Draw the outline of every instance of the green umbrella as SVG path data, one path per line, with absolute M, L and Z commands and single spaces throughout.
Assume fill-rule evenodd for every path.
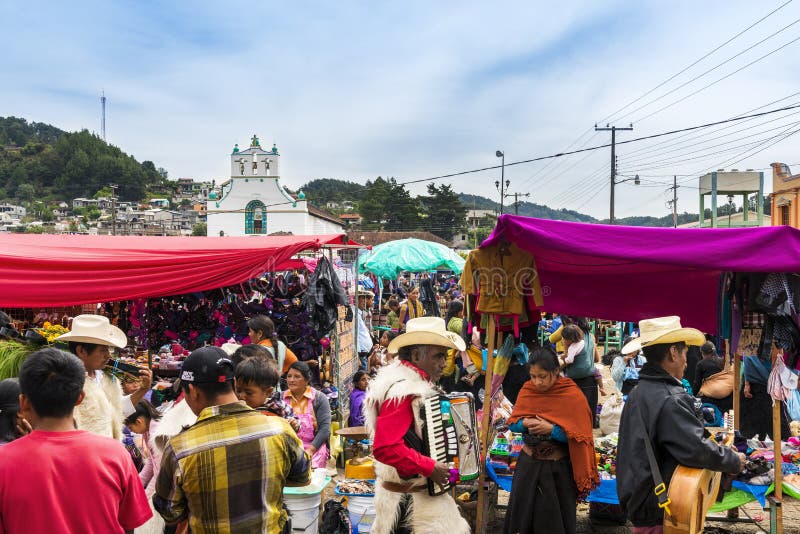
M 374 247 L 371 251 L 359 259 L 359 272 L 370 272 L 381 278 L 388 279 L 395 279 L 401 271 L 420 272 L 440 269 L 453 271 L 459 274 L 463 269 L 465 260 L 451 249 L 446 246 L 433 242 L 411 238 L 383 243 Z

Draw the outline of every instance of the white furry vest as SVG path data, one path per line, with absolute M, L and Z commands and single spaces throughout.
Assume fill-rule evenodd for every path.
M 83 391 L 85 395 L 83 400 L 74 411 L 74 417 L 77 428 L 118 440 L 122 439 L 123 416 L 122 409 L 122 390 L 119 381 L 103 373 L 99 383 L 90 376 L 86 377 Z
M 412 403 L 415 432 L 421 439 L 423 422 L 420 413 L 424 398 L 438 393 L 431 383 L 422 378 L 420 373 L 396 360 L 390 364 L 379 369 L 376 376 L 369 384 L 364 404 L 365 423 L 370 433 L 374 435 L 377 418 L 381 407 L 386 401 L 399 400 L 406 397 L 415 397 Z M 457 534 L 469 534 L 471 530 L 466 521 L 461 517 L 455 501 L 447 494 L 435 497 L 428 495 L 427 491 L 411 493 L 410 518 L 406 524 L 416 534 L 442 533 Z M 370 531 L 375 534 L 391 534 L 397 520 L 402 494 L 385 490 L 381 484 L 382 480 L 401 483 L 408 481 L 402 479 L 394 467 L 382 463 L 376 460 L 374 464 L 377 478 L 375 492 L 376 517 Z

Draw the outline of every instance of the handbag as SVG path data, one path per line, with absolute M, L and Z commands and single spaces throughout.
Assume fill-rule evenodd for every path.
M 724 399 L 733 393 L 734 387 L 734 373 L 732 368 L 721 371 L 712 375 L 703 382 L 698 395 L 701 397 L 705 397 L 713 399 Z

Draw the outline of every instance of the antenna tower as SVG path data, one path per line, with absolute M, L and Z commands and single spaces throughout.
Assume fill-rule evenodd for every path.
M 101 104 L 102 113 L 101 118 L 101 134 L 104 141 L 106 140 L 106 98 L 103 91 L 100 98 Z

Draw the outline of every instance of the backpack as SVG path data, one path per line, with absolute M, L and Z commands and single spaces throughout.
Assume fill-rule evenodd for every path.
M 622 392 L 625 396 L 632 391 L 635 386 L 638 385 L 639 377 L 639 372 L 635 365 L 631 365 L 632 361 L 623 369 L 623 379 Z
M 325 503 L 322 516 L 322 522 L 319 528 L 319 534 L 350 534 L 352 530 L 352 526 L 349 518 L 349 514 L 343 504 L 344 500 L 339 501 L 332 499 Z

